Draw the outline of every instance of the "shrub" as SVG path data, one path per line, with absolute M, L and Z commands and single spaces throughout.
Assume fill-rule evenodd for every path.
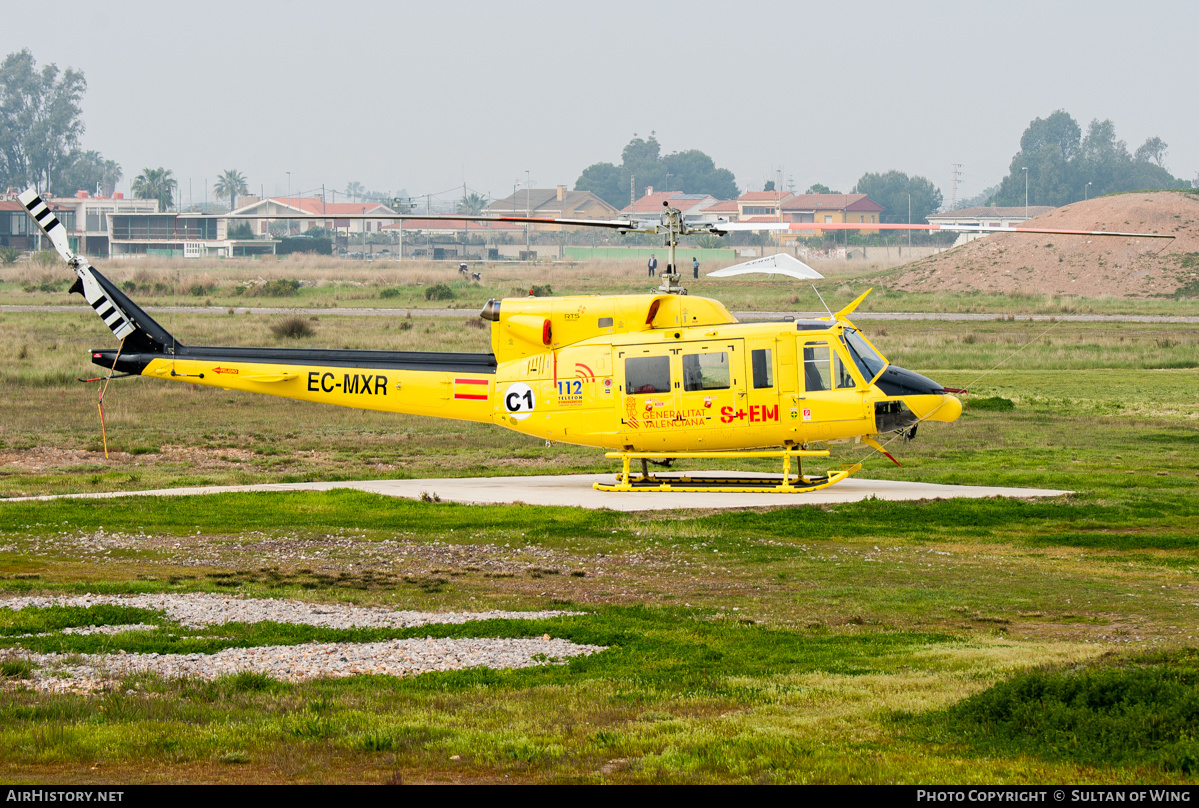
M 539 297 L 545 297 L 552 296 L 552 290 L 549 284 L 543 286 L 537 285 L 532 286 L 529 291 L 530 296 Z
M 425 299 L 430 301 L 447 300 L 452 300 L 455 296 L 453 290 L 445 284 L 436 284 L 425 289 Z
M 315 329 L 307 319 L 297 316 L 292 316 L 279 321 L 270 326 L 271 331 L 277 338 L 301 338 L 312 337 L 315 333 Z
M 300 280 L 294 279 L 276 279 L 267 281 L 260 286 L 256 288 L 256 295 L 272 297 L 295 296 L 302 285 Z
M 255 238 L 252 226 L 249 222 L 240 222 L 229 226 L 227 233 L 227 238 L 234 240 L 249 240 Z
M 1015 676 L 928 718 L 930 724 L 990 755 L 1030 754 L 1044 759 L 1072 761 L 1094 766 L 1145 766 L 1167 771 L 1196 772 L 1199 768 L 1199 742 L 1194 739 L 1194 727 L 1199 714 L 1199 661 L 1193 648 L 1101 663 L 1073 670 L 1039 670 Z
M 333 251 L 332 239 L 328 238 L 317 238 L 305 236 L 288 237 L 284 236 L 275 250 L 277 255 L 285 255 L 299 253 L 312 253 L 322 255 L 332 255 Z
M 383 288 L 379 293 L 379 297 L 382 298 L 387 299 L 400 297 L 403 293 L 402 289 L 398 287 Z
M 20 251 L 12 247 L 5 247 L 0 250 L 0 263 L 7 265 L 11 265 L 15 263 L 20 254 Z

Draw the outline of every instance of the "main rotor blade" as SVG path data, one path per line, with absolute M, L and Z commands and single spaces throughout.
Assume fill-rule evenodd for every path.
M 1153 238 L 1175 238 L 1170 234 L 1066 229 L 1031 227 L 940 224 L 872 223 L 823 223 L 805 222 L 743 223 L 714 223 L 713 230 L 721 232 L 756 232 L 834 230 L 894 230 L 939 231 L 965 233 L 1000 233 L 1005 232 L 1062 235 L 1078 235 Z
M 355 214 L 331 213 L 213 214 L 179 213 L 176 218 L 189 220 L 220 219 L 233 221 L 244 220 L 294 220 L 307 221 L 348 220 L 426 221 L 446 223 L 492 222 L 550 224 L 598 227 L 634 231 L 647 227 L 656 227 L 657 223 L 652 223 L 635 220 L 599 220 L 522 216 L 438 214 L 405 214 L 363 213 Z

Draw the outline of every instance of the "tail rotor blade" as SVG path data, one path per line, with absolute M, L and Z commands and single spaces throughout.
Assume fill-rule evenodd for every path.
M 82 256 L 77 255 L 71 251 L 66 228 L 34 189 L 29 189 L 18 195 L 19 200 L 49 239 L 56 250 L 78 275 L 79 281 L 71 290 L 81 292 L 87 301 L 110 329 L 116 338 L 122 340 L 134 333 L 136 329 L 129 316 L 104 290 L 96 279 L 92 268 Z

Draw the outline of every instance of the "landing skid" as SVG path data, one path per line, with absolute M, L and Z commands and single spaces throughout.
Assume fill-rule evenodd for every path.
M 609 452 L 605 457 L 622 460 L 622 470 L 618 473 L 614 484 L 594 483 L 593 488 L 601 491 L 624 492 L 642 491 L 716 493 L 796 493 L 823 489 L 840 482 L 860 470 L 861 463 L 850 464 L 821 476 L 803 475 L 802 470 L 802 457 L 828 457 L 829 450 L 781 450 L 706 452 Z M 703 473 L 669 474 L 649 472 L 647 463 L 673 459 L 698 458 L 716 459 L 729 458 L 756 458 L 771 457 L 782 459 L 781 475 L 751 476 L 745 477 Z M 630 472 L 630 463 L 636 459 L 641 460 L 642 470 L 640 474 Z M 791 474 L 793 458 L 796 462 L 797 474 Z

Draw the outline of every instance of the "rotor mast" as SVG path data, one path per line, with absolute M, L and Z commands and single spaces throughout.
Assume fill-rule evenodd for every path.
M 676 256 L 676 249 L 680 235 L 686 235 L 689 230 L 683 221 L 682 212 L 678 209 L 670 206 L 667 200 L 663 200 L 663 205 L 665 209 L 661 215 L 660 224 L 657 231 L 664 235 L 664 245 L 668 251 L 668 271 L 661 274 L 662 282 L 658 292 L 669 294 L 687 294 L 687 290 L 679 284 L 680 274 Z

